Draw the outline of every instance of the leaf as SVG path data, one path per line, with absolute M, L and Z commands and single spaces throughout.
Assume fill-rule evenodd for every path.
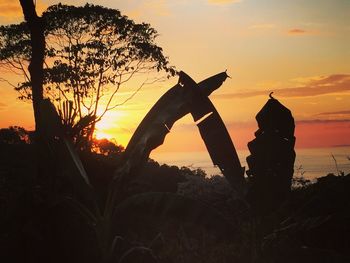
M 191 89 L 183 87 L 179 84 L 177 84 L 165 93 L 157 102 L 147 114 L 139 125 L 126 147 L 125 154 L 126 161 L 128 166 L 133 168 L 137 167 L 145 161 L 147 160 L 151 151 L 163 143 L 166 135 L 170 130 L 175 122 L 190 112 L 189 104 L 192 102 L 193 92 Z M 223 77 L 221 81 L 215 81 L 218 75 L 216 75 L 203 81 L 198 84 L 199 88 L 204 94 L 209 95 L 211 92 L 220 87 L 224 79 Z
M 125 151 L 125 162 L 123 174 L 127 175 L 129 170 L 136 169 L 147 160 L 151 151 L 163 143 L 166 135 L 171 129 L 174 123 L 179 119 L 191 112 L 195 121 L 199 120 L 208 113 L 212 113 L 209 117 L 202 122 L 198 124 L 201 135 L 206 145 L 214 164 L 219 166 L 224 175 L 239 195 L 243 198 L 245 191 L 244 170 L 241 166 L 238 156 L 228 132 L 219 114 L 207 96 L 222 85 L 223 81 L 229 76 L 224 72 L 220 73 L 209 78 L 201 82 L 197 85 L 186 73 L 180 71 L 179 78 L 179 83 L 164 94 L 146 115 L 136 130 L 128 144 Z M 120 173 L 122 169 L 118 169 L 115 174 Z
M 71 166 L 70 171 L 71 173 L 79 175 L 84 181 L 87 186 L 92 187 L 91 185 L 88 177 L 82 163 L 81 162 L 80 158 L 76 152 L 74 148 L 70 142 L 67 138 L 63 138 L 63 142 L 65 147 L 63 154 L 66 155 L 66 154 L 69 155 L 70 159 L 71 160 L 73 165 Z M 75 170 L 79 171 L 77 172 L 73 171 Z
M 51 148 L 54 153 L 52 158 L 56 157 L 58 159 L 54 161 L 59 163 L 62 172 L 68 177 L 75 187 L 75 188 L 86 200 L 91 200 L 93 194 L 92 187 L 89 181 L 89 179 L 79 157 L 71 143 L 65 136 L 62 129 L 62 124 L 59 116 L 54 106 L 50 101 L 51 100 L 46 99 L 41 102 L 41 120 L 40 125 L 43 125 L 42 129 L 44 133 L 43 135 L 47 143 L 50 144 Z

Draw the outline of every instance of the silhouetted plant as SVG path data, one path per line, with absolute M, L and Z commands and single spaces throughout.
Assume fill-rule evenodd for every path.
M 91 126 L 96 120 L 96 116 L 89 114 L 80 117 L 76 108 L 74 108 L 72 100 L 65 100 L 58 104 L 58 113 L 61 119 L 62 124 L 65 135 L 70 138 L 70 139 L 74 144 L 77 149 L 84 150 L 91 150 L 92 146 L 92 142 L 89 137 L 91 130 Z
M 294 176 L 292 180 L 292 188 L 302 188 L 306 187 L 311 184 L 311 181 L 301 176 Z
M 292 188 L 294 189 L 307 187 L 308 185 L 312 183 L 312 182 L 304 177 L 304 174 L 307 172 L 303 170 L 303 166 L 301 165 L 295 169 L 294 177 L 293 175 L 292 182 Z
M 262 215 L 266 215 L 276 209 L 287 199 L 291 189 L 291 184 L 294 171 L 295 151 L 294 152 L 295 140 L 294 134 L 295 126 L 294 119 L 290 110 L 280 103 L 277 99 L 273 98 L 271 92 L 270 98 L 256 116 L 259 128 L 255 133 L 255 139 L 248 143 L 248 147 L 251 155 L 246 158 L 249 169 L 247 173 L 250 184 L 250 188 L 248 193 L 247 198 L 255 212 Z
M 174 68 L 168 65 L 168 59 L 163 54 L 162 48 L 154 42 L 158 35 L 156 30 L 146 23 L 136 23 L 116 10 L 89 4 L 79 7 L 58 4 L 49 7 L 42 15 L 46 44 L 44 62 L 43 88 L 45 97 L 50 98 L 53 102 L 72 101 L 72 105 L 77 115 L 78 120 L 88 115 L 96 117 L 90 125 L 90 140 L 96 122 L 100 120 L 109 110 L 113 109 L 131 99 L 143 86 L 163 79 L 167 75 L 152 77 L 148 73 L 164 70 L 169 77 L 175 74 Z M 2 68 L 9 69 L 23 75 L 25 81 L 17 84 L 15 89 L 19 92 L 21 99 L 32 99 L 32 83 L 26 69 L 32 54 L 30 31 L 26 22 L 16 25 L 0 26 L 0 59 Z M 116 101 L 115 96 L 125 84 L 132 79 L 142 80 L 138 87 L 129 97 Z M 101 105 L 101 100 L 103 96 L 107 99 L 105 105 Z
M 24 73 L 25 83 L 24 85 L 25 89 L 30 90 L 30 98 L 32 102 L 34 113 L 36 132 L 41 133 L 40 128 L 43 125 L 39 123 L 41 118 L 40 105 L 43 99 L 44 70 L 43 68 L 45 53 L 45 37 L 44 33 L 45 27 L 44 19 L 37 15 L 34 0 L 19 0 L 24 16 L 26 23 L 25 29 L 23 27 L 24 23 L 19 24 L 19 28 L 16 24 L 5 29 L 4 25 L 0 27 L 0 61 L 5 62 L 0 64 L 0 65 L 11 68 L 9 69 L 13 71 L 19 70 Z M 23 60 L 27 61 L 29 65 L 23 65 Z M 11 47 L 11 43 L 16 43 L 15 47 Z M 18 46 L 18 41 L 21 43 Z M 5 36 L 7 32 L 9 35 Z
M 345 174 L 345 172 L 339 169 L 337 160 L 333 154 L 331 154 L 331 156 L 334 162 L 338 177 L 339 176 L 344 176 Z
M 92 144 L 92 148 L 94 152 L 108 156 L 110 156 L 111 157 L 120 155 L 124 150 L 124 147 L 121 145 L 119 145 L 114 141 L 109 140 L 105 138 L 103 139 L 98 139 L 94 138 Z
M 30 132 L 29 132 L 23 128 L 18 126 L 11 126 L 8 128 L 4 128 L 0 129 L 0 144 L 23 144 L 30 143 Z
M 131 215 L 131 211 L 137 215 L 145 216 L 147 213 L 152 217 L 163 216 L 177 218 L 188 222 L 197 220 L 198 224 L 227 233 L 234 230 L 233 226 L 221 216 L 212 209 L 195 201 L 176 194 L 156 193 L 144 193 L 126 198 L 120 194 L 127 193 L 130 186 L 124 182 L 120 181 L 120 173 L 115 173 L 111 179 L 111 187 L 108 188 L 106 200 L 101 206 L 95 191 L 73 146 L 63 131 L 63 127 L 59 117 L 53 105 L 49 100 L 44 100 L 41 106 L 43 120 L 41 122 L 47 124 L 43 129 L 43 138 L 47 145 L 49 160 L 56 162 L 57 175 L 68 179 L 75 190 L 73 194 L 59 196 L 54 198 L 64 204 L 72 208 L 79 213 L 86 223 L 93 229 L 96 240 L 98 252 L 101 257 L 101 262 L 112 262 L 115 260 L 118 241 L 120 239 L 119 235 L 115 235 L 118 226 L 123 225 L 122 222 L 130 224 L 135 217 Z M 145 248 L 139 247 L 131 250 L 135 252 Z M 118 254 L 120 260 L 127 256 Z M 124 230 L 132 230 L 132 228 L 123 227 Z M 222 222 L 215 226 L 218 221 Z M 119 191 L 123 188 L 123 192 Z M 153 214 L 149 213 L 153 210 Z

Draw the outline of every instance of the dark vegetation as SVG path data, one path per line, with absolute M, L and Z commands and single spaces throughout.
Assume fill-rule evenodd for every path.
M 296 155 L 294 149 L 295 143 L 295 139 L 294 135 L 295 127 L 294 119 L 290 110 L 280 103 L 277 99 L 273 98 L 271 92 L 270 98 L 256 116 L 259 129 L 255 133 L 255 139 L 248 143 L 248 148 L 251 154 L 246 158 L 249 169 L 247 173 L 249 178 L 250 186 L 247 196 L 247 200 L 252 205 L 252 210 L 261 215 L 270 213 L 279 206 L 287 199 L 290 192 L 294 168 L 294 164 Z
M 192 170 L 185 167 L 180 168 L 173 166 L 161 165 L 150 159 L 132 182 L 122 198 L 129 199 L 118 207 L 113 222 L 113 230 L 116 240 L 115 259 L 125 258 L 119 262 L 349 262 L 350 232 L 349 223 L 350 215 L 350 174 L 334 175 L 330 174 L 311 183 L 301 178 L 296 178 L 290 197 L 278 209 L 264 216 L 253 215 L 245 203 L 236 199 L 235 195 L 225 178 L 218 176 L 207 178 L 202 170 Z M 28 132 L 18 127 L 0 130 L 0 234 L 0 243 L 2 259 L 7 262 L 99 262 L 99 253 L 92 228 L 76 209 L 59 200 L 59 196 L 74 194 L 74 190 L 65 177 L 59 177 L 52 181 L 38 178 L 38 166 L 35 156 L 35 145 L 28 143 Z M 113 172 L 118 165 L 118 159 L 123 149 L 111 142 L 100 141 L 93 152 L 81 152 L 80 155 L 88 175 L 98 194 L 99 201 L 103 203 Z M 47 187 L 54 189 L 55 193 L 47 192 Z M 174 200 L 170 203 L 164 204 L 164 200 Z M 183 198 L 171 199 L 175 195 Z
M 36 13 L 34 1 L 19 0 L 27 23 L 1 28 L 1 60 L 12 67 L 14 61 L 27 78 L 15 88 L 25 97 L 32 100 L 36 126 L 34 134 L 16 126 L 0 130 L 0 252 L 2 262 L 82 262 L 86 263 L 141 262 L 349 262 L 350 174 L 329 175 L 312 184 L 301 178 L 295 180 L 295 188 L 290 193 L 290 182 L 294 160 L 294 121 L 291 117 L 292 132 L 286 135 L 279 125 L 272 124 L 271 113 L 265 114 L 256 134 L 255 145 L 250 145 L 251 157 L 249 179 L 245 180 L 235 149 L 218 112 L 207 97 L 213 91 L 228 77 L 225 71 L 197 84 L 186 73 L 180 72 L 179 83 L 160 99 L 141 124 L 126 149 L 108 140 L 93 140 L 92 133 L 98 118 L 96 108 L 103 93 L 103 86 L 111 83 L 117 86 L 115 93 L 123 82 L 118 77 L 151 70 L 164 70 L 172 76 L 175 72 L 154 42 L 156 31 L 146 24 L 137 24 L 123 16 L 118 11 L 90 5 L 78 8 L 60 5 L 51 7 L 39 18 Z M 190 112 L 196 121 L 209 114 L 198 126 L 202 137 L 214 161 L 221 169 L 225 177 L 216 176 L 207 179 L 204 171 L 163 165 L 148 159 L 149 153 L 161 143 L 175 121 Z M 266 149 L 272 145 L 278 147 L 284 143 L 289 153 L 286 161 L 282 155 Z M 68 37 L 69 46 L 50 45 L 50 37 Z M 260 209 L 260 205 L 270 204 L 273 197 L 278 199 L 271 207 Z M 69 94 L 73 99 L 55 97 L 51 90 L 62 96 Z M 88 106 L 81 100 L 92 99 L 95 104 Z M 215 140 L 217 130 L 221 131 L 221 143 Z M 248 202 L 242 197 L 248 184 Z M 105 46 L 115 39 L 117 46 Z M 282 108 L 272 97 L 271 104 Z M 89 113 L 83 117 L 81 106 Z M 262 198 L 266 191 L 269 202 Z M 227 145 L 224 150 L 218 146 Z M 89 37 L 84 34 L 94 32 Z

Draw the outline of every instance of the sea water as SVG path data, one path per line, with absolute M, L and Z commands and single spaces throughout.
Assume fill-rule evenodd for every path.
M 350 173 L 350 150 L 350 146 L 344 147 L 322 148 L 296 149 L 296 155 L 294 176 L 302 176 L 308 179 L 315 179 L 326 175 L 330 173 L 338 174 L 342 172 L 346 174 Z M 180 167 L 184 165 L 193 169 L 200 168 L 206 171 L 209 176 L 219 174 L 221 173 L 218 167 L 213 166 L 213 165 L 208 152 L 158 152 L 156 151 L 151 154 L 151 158 L 162 164 L 175 165 Z M 246 161 L 246 157 L 250 155 L 248 150 L 238 150 L 237 152 L 241 162 L 241 165 L 246 167 L 248 169 Z

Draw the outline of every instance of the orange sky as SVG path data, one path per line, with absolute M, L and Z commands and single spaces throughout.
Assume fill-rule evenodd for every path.
M 239 1 L 221 0 L 157 0 L 103 1 L 89 1 L 117 9 L 139 22 L 149 22 L 160 34 L 158 42 L 173 65 L 191 75 L 195 80 L 199 81 L 226 69 L 232 78 L 227 80 L 221 88 L 212 94 L 211 98 L 226 124 L 237 148 L 244 149 L 248 141 L 252 140 L 256 129 L 255 115 L 267 100 L 270 91 L 274 91 L 274 96 L 292 111 L 296 122 L 297 147 L 325 147 L 337 145 L 350 145 L 350 36 L 350 2 L 342 0 L 288 0 L 284 1 L 272 0 L 243 0 Z M 98 126 L 98 136 L 112 138 L 126 145 L 132 133 L 149 109 L 165 91 L 177 82 L 175 78 L 163 83 L 159 83 L 145 88 L 128 103 L 110 113 Z M 12 125 L 20 125 L 30 129 L 34 127 L 31 105 L 16 100 L 16 94 L 8 84 L 0 81 L 0 128 Z M 186 117 L 177 123 L 163 145 L 156 151 L 196 151 L 206 149 L 190 117 Z M 0 23 L 5 24 L 19 22 L 22 18 L 18 1 L 0 0 Z M 132 82 L 119 93 L 121 99 L 134 89 Z M 59 1 L 38 1 L 39 9 L 43 10 L 47 6 Z M 15 81 L 15 77 L 1 72 L 1 77 Z M 65 3 L 82 4 L 86 1 L 61 1 Z

